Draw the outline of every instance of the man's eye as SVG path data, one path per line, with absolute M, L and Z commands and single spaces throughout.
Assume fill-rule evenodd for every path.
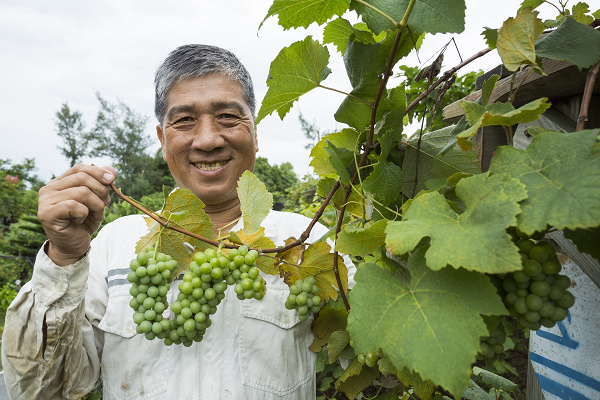
M 235 115 L 231 114 L 224 113 L 226 114 L 220 114 L 219 117 L 221 119 L 235 119 L 239 118 Z
M 175 122 L 178 123 L 183 123 L 192 122 L 193 120 L 193 118 L 191 117 L 184 117 L 179 119 Z

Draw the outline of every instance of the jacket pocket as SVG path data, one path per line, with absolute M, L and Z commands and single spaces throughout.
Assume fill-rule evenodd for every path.
M 239 337 L 241 373 L 243 385 L 282 396 L 293 392 L 314 377 L 316 355 L 308 349 L 313 336 L 310 329 L 310 320 L 300 324 L 296 310 L 288 310 L 283 306 L 290 289 L 285 285 L 269 285 L 265 296 L 262 301 L 250 300 L 243 300 L 240 305 L 241 321 Z
M 109 399 L 130 400 L 142 400 L 154 397 L 166 391 L 169 374 L 169 366 L 171 347 L 165 346 L 162 340 L 156 339 L 149 341 L 141 334 L 136 333 L 136 326 L 133 320 L 133 311 L 129 305 L 130 296 L 128 291 L 130 286 L 125 284 L 122 290 L 110 294 L 105 315 L 98 326 L 104 333 L 104 344 L 101 362 L 101 371 L 103 383 L 103 389 Z

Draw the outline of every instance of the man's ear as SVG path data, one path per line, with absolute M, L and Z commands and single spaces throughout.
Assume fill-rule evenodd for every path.
M 167 161 L 166 160 L 166 140 L 164 134 L 163 128 L 159 123 L 156 127 L 157 136 L 161 144 L 163 156 L 163 160 Z

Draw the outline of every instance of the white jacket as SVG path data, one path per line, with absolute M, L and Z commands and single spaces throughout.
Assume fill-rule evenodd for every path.
M 179 399 L 302 400 L 315 399 L 315 366 L 316 354 L 308 349 L 313 337 L 310 327 L 312 319 L 300 323 L 296 311 L 284 308 L 289 289 L 278 276 L 263 275 L 267 283 L 267 292 L 263 300 L 238 300 L 234 291 L 229 287 L 202 341 L 187 348 L 181 345 L 165 346 L 162 340 L 149 341 L 136 333 L 129 304 L 131 284 L 126 280 L 130 260 L 135 257 L 135 244 L 149 229 L 141 215 L 122 217 L 105 227 L 92 243 L 88 256 L 74 264 L 64 267 L 56 266 L 41 249 L 38 254 L 32 280 L 23 287 L 7 312 L 2 349 L 2 359 L 8 390 L 13 399 L 77 399 L 93 388 L 102 364 L 103 400 Z M 298 214 L 272 211 L 263 223 L 266 235 L 278 246 L 291 236 L 298 237 L 310 220 Z M 309 242 L 322 236 L 328 230 L 319 224 L 314 228 Z M 175 300 L 178 280 L 171 284 L 169 304 Z M 42 329 L 44 318 L 47 325 L 47 338 L 43 338 Z M 167 318 L 171 311 L 167 309 L 163 315 Z

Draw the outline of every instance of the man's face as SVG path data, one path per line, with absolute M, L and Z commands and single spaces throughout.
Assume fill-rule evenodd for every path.
M 162 146 L 163 156 L 179 187 L 190 189 L 208 206 L 225 206 L 237 199 L 237 181 L 244 171 L 254 169 L 255 155 L 258 150 L 253 117 L 250 109 L 243 99 L 241 86 L 235 81 L 221 75 L 209 75 L 198 78 L 180 81 L 171 88 L 167 97 L 167 111 L 162 124 L 157 126 L 157 134 Z

